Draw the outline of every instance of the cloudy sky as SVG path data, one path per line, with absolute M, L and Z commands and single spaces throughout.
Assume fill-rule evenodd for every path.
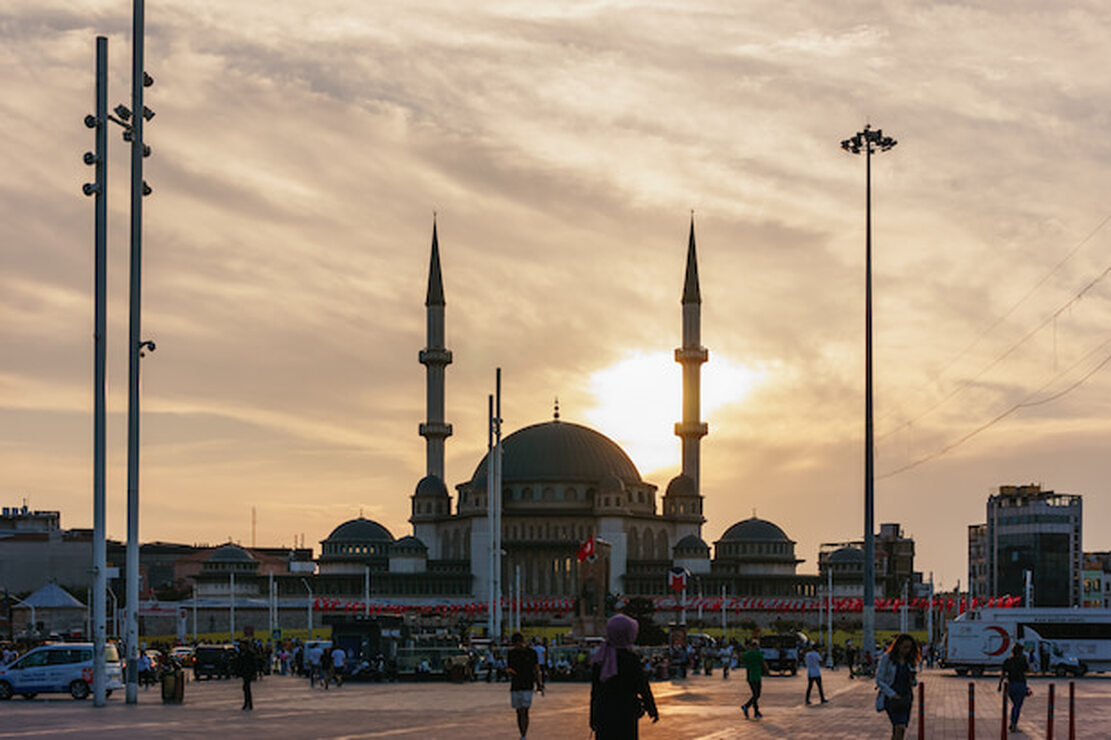
M 707 436 L 702 445 L 707 542 L 754 510 L 798 539 L 803 572 L 815 572 L 818 543 L 861 536 L 863 474 L 864 162 L 837 145 L 869 121 L 900 141 L 874 162 L 877 521 L 900 521 L 917 542 L 919 565 L 950 587 L 965 570 L 965 525 L 983 520 L 985 498 L 999 484 L 1032 483 L 1085 496 L 1085 549 L 1111 548 L 1107 532 L 1111 371 L 1111 267 L 1108 14 L 1105 3 L 983 2 L 330 2 L 180 0 L 147 3 L 150 126 L 144 255 L 144 334 L 159 346 L 143 363 L 142 539 L 251 543 L 251 507 L 258 507 L 258 544 L 315 543 L 360 510 L 400 535 L 408 532 L 409 494 L 423 472 L 423 303 L 433 211 L 437 211 L 449 314 L 448 485 L 467 480 L 485 448 L 484 414 L 496 366 L 503 367 L 507 430 L 547 419 L 558 395 L 564 419 L 589 424 L 624 444 L 645 477 L 662 486 L 677 470 L 679 303 L 689 215 L 694 209 L 702 280 Z M 93 107 L 94 35 L 110 37 L 112 103 L 129 101 L 131 4 L 123 0 L 10 0 L 0 8 L 0 110 L 8 136 L 0 187 L 0 485 L 4 504 L 62 510 L 64 526 L 91 526 L 92 204 L 79 190 L 92 175 L 80 157 L 94 142 L 81 120 Z M 113 135 L 110 179 L 110 536 L 125 535 L 128 153 Z

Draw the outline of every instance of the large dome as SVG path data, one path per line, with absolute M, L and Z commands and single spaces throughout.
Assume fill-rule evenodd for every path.
M 374 521 L 360 517 L 339 525 L 324 542 L 365 543 L 393 542 L 394 538 L 385 527 Z
M 615 476 L 627 484 L 640 484 L 642 480 L 633 462 L 615 442 L 596 431 L 581 425 L 560 421 L 551 421 L 526 427 L 515 432 L 502 440 L 502 481 L 506 484 L 518 482 L 550 481 L 596 483 L 609 476 Z M 485 455 L 476 468 L 470 483 L 473 489 L 486 489 L 487 460 Z
M 752 518 L 735 523 L 721 537 L 721 542 L 790 542 L 789 538 L 783 530 L 772 522 L 752 517 Z

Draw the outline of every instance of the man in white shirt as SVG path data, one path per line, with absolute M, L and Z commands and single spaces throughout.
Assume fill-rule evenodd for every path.
M 828 701 L 824 696 L 821 677 L 821 655 L 817 649 L 816 645 L 811 645 L 810 649 L 805 656 L 805 661 L 807 669 L 808 682 L 805 703 L 808 705 L 812 703 L 810 699 L 812 687 L 816 684 L 819 692 L 820 703 L 824 704 Z
M 309 666 L 310 688 L 314 688 L 317 677 L 323 678 L 320 673 L 323 654 L 323 649 L 319 643 L 308 650 L 307 654 L 307 658 Z
M 332 652 L 332 663 L 335 680 L 337 687 L 341 686 L 345 662 L 345 651 L 337 645 Z

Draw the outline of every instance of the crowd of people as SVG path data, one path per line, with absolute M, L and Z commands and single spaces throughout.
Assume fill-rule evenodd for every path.
M 727 681 L 732 670 L 744 670 L 749 694 L 739 708 L 746 719 L 761 719 L 762 680 L 771 670 L 757 641 L 693 639 L 690 644 L 680 640 L 668 648 L 633 651 L 639 623 L 620 613 L 608 621 L 604 643 L 555 645 L 540 637 L 527 642 L 521 633 L 514 634 L 507 650 L 493 643 L 474 648 L 444 664 L 444 672 L 470 681 L 509 682 L 510 702 L 522 740 L 527 737 L 533 693 L 543 691 L 548 680 L 583 680 L 591 682 L 589 724 L 597 740 L 625 740 L 637 737 L 637 723 L 646 716 L 657 722 L 659 715 L 650 686 L 651 679 L 685 680 L 689 673 L 711 675 L 716 667 Z M 289 641 L 275 645 L 243 639 L 234 645 L 229 674 L 242 680 L 243 711 L 253 711 L 252 684 L 271 672 L 304 677 L 310 688 L 342 687 L 345 677 L 397 681 L 397 663 L 380 654 L 371 659 L 348 655 L 342 647 L 326 641 Z M 892 728 L 891 740 L 903 740 L 912 711 L 918 668 L 932 663 L 934 653 L 907 634 L 899 634 L 883 649 L 877 646 L 879 658 L 874 667 L 876 711 L 886 713 Z M 807 676 L 805 703 L 828 703 L 822 682 L 822 669 L 848 666 L 850 678 L 874 673 L 868 656 L 862 659 L 849 641 L 830 650 L 812 643 L 799 645 L 798 656 Z M 1031 667 L 1021 646 L 1017 644 L 1004 665 L 998 689 L 1007 691 L 1012 702 L 1011 725 L 1013 730 L 1029 690 L 1025 678 Z M 139 682 L 153 685 L 164 672 L 183 668 L 171 645 L 154 644 L 141 650 L 138 660 Z M 11 663 L 34 644 L 0 644 L 0 663 Z M 433 670 L 427 657 L 416 664 L 416 680 L 428 680 Z

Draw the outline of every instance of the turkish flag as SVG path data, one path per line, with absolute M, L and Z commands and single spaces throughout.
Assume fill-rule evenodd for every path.
M 593 563 L 595 557 L 595 540 L 593 535 L 586 542 L 581 545 L 577 552 L 577 558 L 579 562 L 588 560 Z

